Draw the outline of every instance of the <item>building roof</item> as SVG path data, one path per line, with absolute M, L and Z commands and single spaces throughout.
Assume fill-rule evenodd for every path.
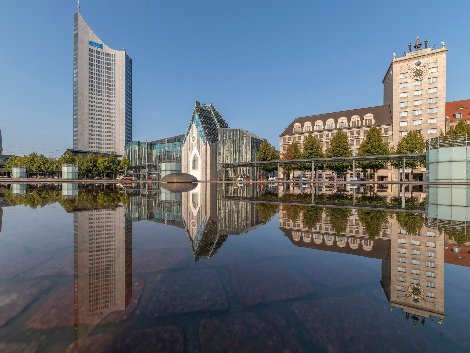
M 197 118 L 200 123 L 201 132 L 204 134 L 204 138 L 210 143 L 218 141 L 218 128 L 228 128 L 228 125 L 219 113 L 212 104 L 203 104 L 202 106 L 200 102 L 196 101 L 193 111 L 192 118 L 190 122 L 185 136 L 187 136 L 192 123 Z
M 467 100 L 463 100 L 448 102 L 447 101 L 445 107 L 445 111 L 446 117 L 447 117 L 452 121 L 457 121 L 466 120 L 470 119 L 470 99 L 465 99 Z M 460 113 L 462 114 L 462 118 L 455 118 L 454 114 L 457 114 L 455 113 Z
M 283 136 L 292 134 L 294 124 L 299 123 L 311 122 L 313 126 L 317 120 L 321 120 L 324 124 L 328 119 L 334 119 L 336 122 L 340 117 L 345 117 L 349 120 L 351 117 L 356 115 L 362 118 L 367 114 L 373 114 L 375 121 L 375 125 L 392 125 L 392 115 L 391 110 L 389 105 L 383 105 L 371 107 L 354 109 L 336 112 L 300 117 L 296 118 L 285 130 L 280 136 Z
M 178 142 L 183 142 L 184 138 L 184 135 L 180 135 L 176 136 L 164 138 L 157 140 L 151 141 L 151 143 L 156 144 L 162 144 Z

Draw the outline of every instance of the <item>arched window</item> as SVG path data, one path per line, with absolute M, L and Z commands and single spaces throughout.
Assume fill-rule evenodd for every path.
M 346 117 L 342 117 L 338 119 L 338 123 L 337 127 L 340 128 L 348 128 L 348 121 Z
M 300 133 L 302 132 L 302 128 L 300 123 L 295 123 L 297 124 L 294 124 L 293 132 L 294 134 L 296 133 Z
M 375 124 L 375 120 L 373 114 L 369 113 L 364 116 L 364 121 L 363 125 L 366 126 L 371 126 Z
M 192 164 L 192 170 L 198 170 L 198 157 L 196 155 L 193 157 Z
M 318 119 L 315 123 L 315 125 L 314 130 L 317 131 L 322 131 L 323 129 L 323 121 L 319 120 Z
M 303 127 L 303 131 L 306 132 L 311 132 L 312 130 L 312 126 L 311 122 L 305 122 Z
M 335 129 L 335 124 L 334 119 L 328 119 L 326 123 L 326 129 L 333 130 L 331 129 Z
M 356 116 L 351 117 L 351 127 L 360 127 L 361 125 L 361 118 L 359 116 L 355 115 Z

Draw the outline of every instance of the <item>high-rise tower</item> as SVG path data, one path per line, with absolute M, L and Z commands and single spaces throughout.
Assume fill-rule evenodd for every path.
M 110 153 L 114 152 L 120 155 L 124 155 L 124 146 L 132 140 L 132 60 L 127 54 L 125 50 L 114 50 L 104 43 L 91 29 L 82 16 L 79 7 L 77 12 L 74 16 L 74 54 L 73 77 L 73 149 L 104 153 Z
M 392 108 L 393 120 L 393 139 L 392 143 L 395 147 L 401 138 L 411 131 L 415 130 L 422 135 L 425 140 L 439 136 L 440 132 L 445 132 L 446 75 L 446 59 L 447 49 L 443 41 L 441 47 L 436 49 L 428 46 L 428 41 L 424 40 L 424 44 L 417 38 L 415 44 L 408 44 L 408 52 L 401 57 L 394 56 L 383 81 L 384 87 L 384 105 L 388 105 Z

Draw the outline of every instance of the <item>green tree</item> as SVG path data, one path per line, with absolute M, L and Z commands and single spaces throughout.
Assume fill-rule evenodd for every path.
M 460 121 L 456 126 L 451 128 L 447 133 L 446 136 L 454 137 L 458 137 L 468 135 L 470 141 L 470 125 L 463 121 Z
M 274 216 L 278 211 L 278 205 L 274 204 L 257 204 L 256 206 L 258 213 L 260 222 L 263 223 L 268 223 Z
M 120 162 L 119 169 L 119 171 L 125 174 L 126 173 L 128 169 L 132 168 L 132 165 L 127 157 L 123 157 Z
M 369 237 L 374 239 L 380 235 L 382 228 L 388 220 L 388 216 L 387 212 L 379 210 L 367 210 L 359 209 L 358 212 L 359 219 L 361 223 L 364 227 Z
M 108 157 L 107 157 L 104 155 L 100 154 L 97 159 L 97 168 L 100 174 L 104 177 L 105 177 L 110 168 L 109 169 Z
M 111 173 L 114 179 L 120 168 L 120 161 L 115 153 L 111 153 L 107 158 L 107 165 L 108 169 L 107 172 Z
M 407 234 L 414 235 L 418 234 L 424 225 L 425 221 L 424 215 L 419 213 L 416 214 L 400 212 L 401 213 L 396 213 L 396 217 L 397 221 L 401 228 L 405 230 Z
M 352 157 L 352 152 L 349 143 L 348 136 L 344 131 L 340 129 L 336 133 L 331 140 L 330 145 L 326 151 L 326 156 L 331 158 L 334 157 Z M 339 175 L 343 174 L 349 170 L 351 166 L 351 162 L 343 162 L 339 163 L 329 163 L 328 168 L 334 171 Z
M 327 208 L 326 213 L 330 220 L 331 225 L 336 234 L 345 233 L 347 229 L 349 218 L 351 215 L 351 210 L 347 208 Z
M 421 135 L 415 130 L 411 131 L 399 141 L 396 150 L 396 154 L 403 154 L 424 153 L 426 149 L 426 143 Z M 413 168 L 417 168 L 425 163 L 425 159 L 421 160 L 406 160 L 404 165 L 408 168 L 411 168 L 411 180 L 412 176 Z M 395 161 L 391 164 L 396 168 L 401 168 L 402 164 L 400 161 Z
M 293 143 L 289 145 L 288 145 L 282 159 L 287 160 L 301 159 L 301 151 L 298 144 L 297 143 Z M 290 174 L 290 172 L 292 172 L 298 167 L 295 165 L 284 165 L 283 168 L 287 175 L 288 177 Z
M 321 143 L 317 137 L 310 134 L 305 138 L 303 145 L 303 150 L 301 154 L 301 158 L 304 159 L 322 158 L 324 156 Z M 304 164 L 300 169 L 307 170 L 311 170 L 311 164 Z M 315 170 L 321 167 L 319 164 L 315 164 Z
M 323 209 L 322 207 L 314 206 L 305 206 L 302 210 L 302 217 L 304 226 L 308 229 L 311 230 L 319 223 L 321 222 L 323 213 Z
M 294 222 L 299 219 L 302 212 L 302 208 L 300 205 L 288 204 L 282 204 L 282 210 L 286 211 L 286 218 Z
M 259 161 L 269 161 L 278 160 L 279 158 L 279 153 L 267 140 L 263 141 L 258 152 L 257 159 Z M 277 169 L 276 165 L 264 165 L 261 169 L 267 172 L 273 172 Z
M 76 159 L 74 155 L 73 155 L 71 151 L 66 151 L 59 159 L 59 163 L 62 167 L 63 164 L 72 164 L 72 165 L 76 163 Z
M 388 143 L 384 142 L 381 131 L 378 127 L 372 127 L 368 131 L 364 140 L 361 144 L 358 151 L 358 156 L 370 156 L 387 155 L 390 153 L 390 149 Z M 364 169 L 371 170 L 374 176 L 374 181 L 377 172 L 379 169 L 383 169 L 386 165 L 386 161 L 373 160 L 373 161 L 362 162 L 360 165 Z

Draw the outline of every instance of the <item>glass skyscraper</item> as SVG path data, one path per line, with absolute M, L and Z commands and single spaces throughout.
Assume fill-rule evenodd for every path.
M 78 10 L 74 17 L 74 54 L 73 77 L 73 149 L 78 150 L 103 153 L 116 153 L 124 156 L 125 145 L 132 140 L 132 60 L 127 54 L 125 50 L 115 50 L 106 45 L 92 30 L 84 19 Z

